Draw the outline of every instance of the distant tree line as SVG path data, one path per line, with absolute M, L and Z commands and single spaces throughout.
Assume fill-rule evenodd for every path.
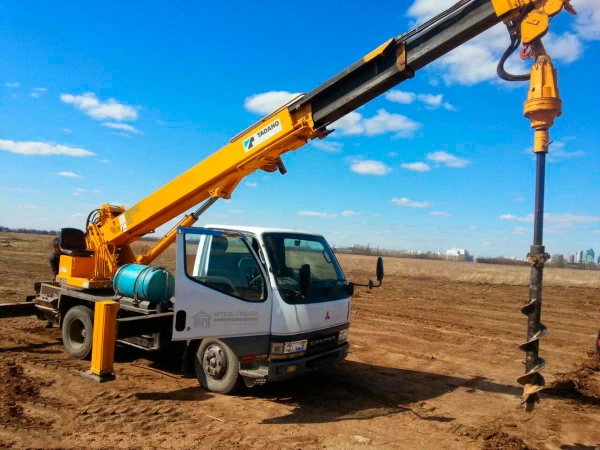
M 518 260 L 502 257 L 477 257 L 477 263 L 488 264 L 512 265 L 519 266 L 528 266 L 531 264 L 526 261 Z
M 451 258 L 454 260 L 463 260 L 465 258 L 459 259 L 461 257 L 447 257 L 438 253 L 430 252 L 423 252 L 396 250 L 382 249 L 378 247 L 372 247 L 369 245 L 355 245 L 351 247 L 333 247 L 334 253 L 347 254 L 352 254 L 372 256 L 382 256 L 402 258 L 430 259 L 433 260 L 446 260 Z
M 22 233 L 29 234 L 52 235 L 58 235 L 58 230 L 42 230 L 26 228 L 13 228 L 2 226 L 0 226 L 0 232 L 7 232 Z

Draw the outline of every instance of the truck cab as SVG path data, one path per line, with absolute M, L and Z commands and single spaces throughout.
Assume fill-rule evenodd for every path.
M 177 231 L 176 296 L 174 301 L 173 340 L 186 340 L 193 355 L 195 371 L 200 383 L 211 391 L 227 393 L 244 383 L 248 386 L 286 379 L 343 360 L 349 352 L 348 335 L 353 284 L 348 283 L 332 250 L 323 236 L 294 230 L 268 228 L 209 225 L 201 228 L 181 227 Z

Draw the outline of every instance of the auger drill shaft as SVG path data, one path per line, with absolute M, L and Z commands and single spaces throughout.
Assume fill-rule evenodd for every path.
M 522 309 L 523 314 L 527 315 L 527 342 L 521 345 L 520 349 L 526 352 L 526 367 L 525 374 L 518 378 L 518 382 L 524 386 L 523 397 L 527 404 L 527 409 L 531 410 L 538 399 L 538 392 L 544 388 L 545 382 L 541 372 L 545 365 L 545 361 L 539 357 L 539 340 L 547 334 L 547 329 L 541 322 L 542 292 L 543 271 L 545 263 L 549 258 L 543 243 L 545 176 L 546 155 L 550 144 L 549 137 L 549 130 L 554 123 L 555 118 L 561 115 L 562 104 L 557 86 L 556 72 L 549 57 L 545 53 L 543 46 L 539 40 L 532 48 L 536 58 L 536 62 L 532 68 L 529 95 L 525 105 L 525 117 L 531 120 L 531 126 L 535 130 L 533 150 L 536 156 L 535 208 L 534 215 L 534 239 L 528 256 L 531 266 L 529 300 Z

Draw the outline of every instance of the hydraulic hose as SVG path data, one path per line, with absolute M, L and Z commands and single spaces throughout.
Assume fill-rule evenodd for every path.
M 511 43 L 505 51 L 498 63 L 497 68 L 497 73 L 500 78 L 506 81 L 512 82 L 521 81 L 528 81 L 531 77 L 530 73 L 526 74 L 518 75 L 511 74 L 506 71 L 504 67 L 506 61 L 514 52 L 519 46 L 521 42 L 521 38 L 516 34 L 511 33 L 509 27 L 509 31 L 511 39 Z

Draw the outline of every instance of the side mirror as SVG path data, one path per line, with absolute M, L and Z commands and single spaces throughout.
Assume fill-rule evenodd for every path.
M 362 286 L 366 287 L 370 290 L 381 286 L 384 275 L 384 270 L 383 261 L 382 257 L 378 257 L 376 269 L 376 277 L 379 285 L 375 285 L 373 281 L 370 278 L 367 284 L 352 283 L 352 291 L 354 288 L 354 286 Z
M 348 296 L 352 297 L 354 295 L 355 289 L 355 285 L 352 283 L 350 283 L 345 286 L 345 291 Z
M 381 284 L 381 282 L 384 277 L 384 270 L 383 261 L 382 257 L 378 257 L 376 269 L 376 277 L 379 283 L 380 282 Z
M 300 293 L 304 298 L 308 295 L 310 291 L 311 279 L 311 272 L 310 265 L 305 264 L 300 267 L 299 274 Z

